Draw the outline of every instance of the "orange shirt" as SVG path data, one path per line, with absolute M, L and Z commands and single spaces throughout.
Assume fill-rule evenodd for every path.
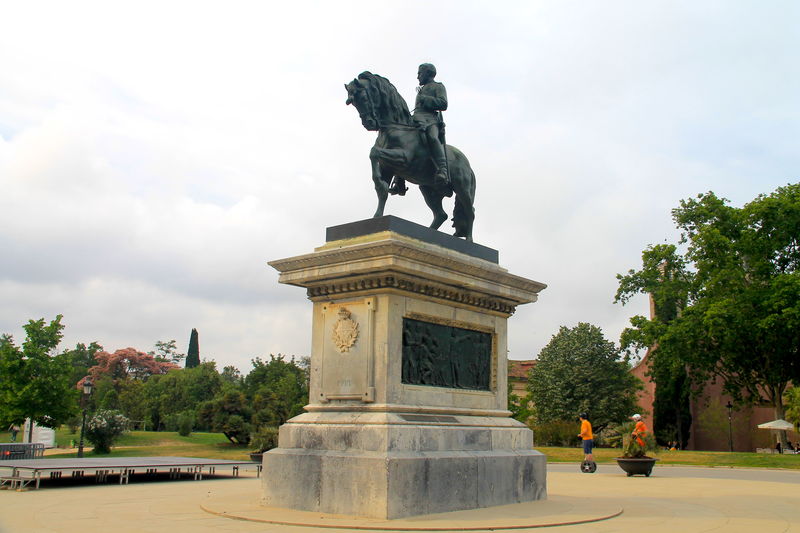
M 639 436 L 643 436 L 647 433 L 647 428 L 644 422 L 640 420 L 636 423 L 635 427 L 634 432 L 639 434 Z
M 593 436 L 591 423 L 587 420 L 582 420 L 581 425 L 581 433 L 580 433 L 582 440 L 592 440 Z

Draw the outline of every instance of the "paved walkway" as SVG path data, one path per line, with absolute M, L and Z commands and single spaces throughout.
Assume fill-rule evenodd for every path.
M 614 465 L 601 465 L 596 474 L 580 474 L 577 465 L 554 464 L 549 467 L 547 501 L 388 522 L 356 520 L 354 525 L 390 527 L 400 526 L 423 530 L 433 527 L 447 531 L 512 523 L 533 525 L 589 519 L 622 513 L 606 520 L 558 527 L 558 533 L 586 532 L 691 533 L 704 531 L 773 533 L 777 532 L 800 533 L 800 471 L 717 469 L 656 466 L 652 477 L 627 477 Z M 96 532 L 137 533 L 275 532 L 302 533 L 321 530 L 333 533 L 349 530 L 337 526 L 343 518 L 311 513 L 282 512 L 258 507 L 259 481 L 252 472 L 241 478 L 193 481 L 139 482 L 126 486 L 109 485 L 60 486 L 25 492 L 0 491 L 0 533 L 92 533 Z M 229 515 L 246 515 L 251 519 L 290 522 L 302 514 L 309 521 L 327 525 L 328 529 L 232 519 Z M 544 528 L 515 529 L 541 532 Z M 228 517 L 212 514 L 207 511 L 227 513 Z

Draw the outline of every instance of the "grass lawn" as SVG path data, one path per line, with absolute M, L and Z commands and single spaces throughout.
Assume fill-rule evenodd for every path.
M 661 451 L 651 454 L 659 459 L 659 464 L 667 464 L 724 467 L 748 467 L 794 469 L 800 470 L 800 455 L 778 454 L 765 454 L 738 452 L 693 451 L 681 450 L 679 451 Z M 578 463 L 583 460 L 582 448 L 545 447 L 536 447 L 537 450 L 547 455 L 548 462 L 571 462 Z M 621 449 L 615 448 L 595 448 L 593 453 L 596 463 L 609 463 L 621 455 Z
M 112 449 L 111 456 L 123 457 L 130 456 L 180 456 L 213 458 L 235 460 L 248 460 L 249 447 L 232 445 L 222 434 L 196 432 L 187 437 L 183 437 L 173 432 L 131 431 L 122 436 Z M 666 464 L 722 467 L 747 467 L 793 469 L 800 470 L 800 455 L 778 454 L 764 454 L 737 452 L 687 451 L 660 451 L 654 454 L 662 465 Z M 547 447 L 535 448 L 547 455 L 548 461 L 554 463 L 565 462 L 578 463 L 584 459 L 581 448 Z M 77 453 L 76 448 L 70 448 L 70 442 L 74 441 L 76 446 L 80 434 L 71 434 L 65 426 L 56 431 L 56 442 L 60 449 L 49 452 L 47 457 L 74 457 Z M 621 454 L 621 450 L 613 448 L 595 448 L 594 452 L 595 460 L 599 463 L 610 463 Z M 10 442 L 10 433 L 0 431 L 0 442 Z M 18 441 L 22 441 L 22 436 L 18 434 Z M 86 456 L 92 456 L 92 452 L 88 452 Z
M 212 458 L 234 460 L 249 460 L 249 448 L 231 444 L 223 434 L 215 433 L 195 432 L 186 437 L 180 435 L 176 432 L 131 431 L 123 435 L 115 444 L 109 456 L 116 457 L 145 456 L 178 456 Z M 70 442 L 74 441 L 76 447 L 79 439 L 79 434 L 71 434 L 65 426 L 56 431 L 56 440 L 59 450 L 47 454 L 46 458 L 56 458 L 75 457 L 77 453 L 77 448 L 70 448 Z M 93 452 L 86 452 L 85 456 L 92 456 Z

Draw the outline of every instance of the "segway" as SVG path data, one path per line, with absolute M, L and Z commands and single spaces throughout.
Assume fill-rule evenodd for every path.
M 581 464 L 580 468 L 582 473 L 593 473 L 597 470 L 597 465 L 595 461 L 584 460 Z

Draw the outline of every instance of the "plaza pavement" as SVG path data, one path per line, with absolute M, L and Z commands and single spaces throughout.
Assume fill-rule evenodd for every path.
M 260 488 L 254 472 L 244 472 L 243 477 L 193 481 L 133 482 L 129 485 L 104 484 L 60 485 L 24 492 L 0 491 L 0 533 L 93 533 L 276 532 L 299 533 L 314 531 L 339 532 L 377 528 L 382 531 L 417 530 L 457 531 L 508 528 L 514 531 L 542 531 L 558 524 L 557 533 L 587 532 L 688 533 L 698 532 L 800 533 L 800 471 L 655 466 L 653 476 L 627 478 L 616 465 L 601 465 L 595 474 L 580 474 L 577 464 L 553 464 L 548 467 L 548 501 L 537 502 L 391 521 L 353 518 L 261 508 L 258 504 Z M 313 525 L 307 527 L 292 525 L 301 522 Z

